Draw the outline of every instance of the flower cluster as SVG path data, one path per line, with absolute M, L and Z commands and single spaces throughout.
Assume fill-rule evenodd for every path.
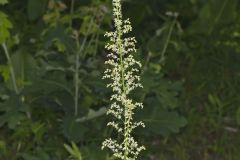
M 136 41 L 134 37 L 127 37 L 126 35 L 133 30 L 132 29 L 129 19 L 123 20 L 122 15 L 121 0 L 113 0 L 113 11 L 115 31 L 111 32 L 107 32 L 105 35 L 109 37 L 110 41 L 106 46 L 106 48 L 109 52 L 108 56 L 108 60 L 105 62 L 109 67 L 104 73 L 103 79 L 109 79 L 112 81 L 106 86 L 112 88 L 113 94 L 110 99 L 112 103 L 107 113 L 114 116 L 114 121 L 108 123 L 108 126 L 112 126 L 117 131 L 121 138 L 117 140 L 114 140 L 110 138 L 105 140 L 103 144 L 102 148 L 108 148 L 112 151 L 114 156 L 120 159 L 125 160 L 135 160 L 138 156 L 141 151 L 145 149 L 145 148 L 137 143 L 132 136 L 132 133 L 135 128 L 139 126 L 145 127 L 143 122 L 135 122 L 133 119 L 134 110 L 143 107 L 142 103 L 134 102 L 130 97 L 130 93 L 135 89 L 142 86 L 140 82 L 140 77 L 138 74 L 141 67 L 141 63 L 135 60 L 132 53 L 136 52 L 135 45 Z

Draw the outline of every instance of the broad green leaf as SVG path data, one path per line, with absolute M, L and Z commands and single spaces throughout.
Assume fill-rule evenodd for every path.
M 31 80 L 37 77 L 38 72 L 36 72 L 38 68 L 37 67 L 35 59 L 29 54 L 28 54 L 23 51 L 18 51 L 18 52 L 13 54 L 11 57 L 14 70 L 15 74 L 15 76 L 17 83 L 19 89 L 23 89 L 25 85 L 26 86 L 31 84 Z M 13 88 L 12 84 L 10 79 L 8 79 L 7 84 L 8 88 L 11 89 Z
M 154 74 L 145 73 L 142 79 L 144 88 L 143 89 L 147 94 L 154 93 L 156 96 L 156 101 L 157 99 L 161 107 L 166 108 L 173 109 L 177 107 L 178 105 L 178 97 L 179 93 L 182 89 L 183 83 L 183 81 L 180 81 L 172 82 L 168 80 L 163 78 L 162 75 L 156 74 L 158 75 Z
M 22 102 L 19 98 L 19 97 L 15 95 L 11 95 L 9 99 L 6 102 L 0 103 L 0 112 L 2 112 L 2 114 L 0 116 L 0 127 L 4 125 L 5 124 L 7 124 L 9 128 L 14 129 L 21 121 L 22 120 L 26 118 L 26 114 L 25 113 L 27 110 L 27 108 Z
M 8 19 L 7 15 L 5 13 L 1 12 L 0 13 L 0 44 L 4 42 L 5 42 L 6 39 L 9 38 L 10 35 L 9 30 L 10 29 L 12 28 L 12 24 Z
M 148 106 L 149 107 L 144 107 L 143 110 L 140 111 L 138 115 L 135 115 L 139 118 L 137 119 L 144 121 L 147 127 L 145 128 L 143 132 L 149 134 L 159 134 L 163 136 L 167 136 L 173 133 L 178 133 L 180 129 L 180 128 L 184 127 L 187 123 L 186 119 L 178 114 L 176 111 L 170 111 L 163 108 L 157 104 L 155 98 L 147 98 L 146 102 L 146 106 Z
M 7 65 L 0 65 L 0 72 L 3 78 L 4 78 L 4 82 L 5 81 L 9 80 L 10 75 L 9 66 Z
M 79 141 L 84 139 L 84 136 L 87 130 L 88 130 L 82 123 L 76 122 L 76 118 L 74 116 L 70 115 L 69 116 L 65 116 L 67 117 L 63 119 L 63 122 L 62 127 L 64 136 L 70 141 L 77 142 L 75 143 L 79 142 Z
M 172 133 L 178 133 L 180 128 L 184 127 L 187 123 L 186 119 L 178 114 L 177 112 L 173 111 L 157 111 L 159 112 L 152 113 L 151 117 L 148 119 L 143 119 L 148 129 L 154 133 L 164 135 L 162 136 L 167 136 Z M 155 114 L 156 113 L 158 114 Z
M 8 3 L 8 0 L 0 0 L 0 5 L 3 5 Z

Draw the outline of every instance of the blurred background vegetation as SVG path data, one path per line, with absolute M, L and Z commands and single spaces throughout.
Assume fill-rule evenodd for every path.
M 114 131 L 105 127 L 109 117 L 104 115 L 108 107 L 111 91 L 105 88 L 106 82 L 101 79 L 105 67 L 104 63 L 107 54 L 104 48 L 107 39 L 103 36 L 105 32 L 113 29 L 111 7 L 111 0 L 0 0 L 0 156 L 0 160 L 64 160 L 68 159 L 87 160 L 108 160 L 112 159 L 107 151 L 101 151 L 101 142 Z M 143 120 L 148 126 L 144 129 L 139 129 L 134 135 L 148 148 L 142 155 L 141 160 L 240 160 L 240 94 L 240 6 L 238 0 L 123 0 L 124 16 L 131 19 L 138 45 L 138 53 L 136 57 L 143 63 L 142 78 L 144 89 L 137 92 L 133 95 L 144 103 L 145 108 L 137 113 L 135 118 Z

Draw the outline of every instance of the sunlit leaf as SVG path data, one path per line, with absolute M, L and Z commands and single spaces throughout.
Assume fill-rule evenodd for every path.
M 3 5 L 8 3 L 8 0 L 0 0 L 0 5 Z
M 7 15 L 5 13 L 1 12 L 0 13 L 0 43 L 2 43 L 8 38 L 9 38 L 10 35 L 9 30 L 10 29 L 12 28 L 12 24 L 8 19 Z

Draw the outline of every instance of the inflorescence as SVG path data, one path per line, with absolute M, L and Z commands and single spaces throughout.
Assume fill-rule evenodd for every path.
M 113 11 L 115 31 L 111 32 L 107 32 L 105 35 L 111 40 L 106 46 L 106 48 L 109 52 L 108 56 L 108 60 L 104 63 L 110 66 L 105 70 L 103 78 L 105 79 L 109 79 L 112 81 L 106 86 L 112 88 L 113 94 L 110 99 L 112 103 L 107 113 L 114 116 L 114 120 L 106 124 L 113 127 L 117 131 L 121 138 L 119 138 L 116 140 L 110 138 L 105 140 L 102 145 L 102 148 L 108 148 L 112 151 L 114 156 L 122 160 L 136 160 L 140 152 L 146 148 L 140 145 L 136 142 L 132 136 L 132 133 L 135 128 L 139 126 L 145 127 L 144 122 L 135 122 L 133 119 L 135 109 L 139 108 L 143 108 L 143 104 L 135 101 L 130 98 L 130 93 L 135 89 L 142 86 L 140 82 L 140 76 L 138 75 L 140 71 L 141 65 L 140 61 L 135 60 L 132 54 L 136 52 L 136 48 L 135 47 L 136 41 L 134 37 L 128 37 L 127 34 L 131 32 L 132 28 L 129 19 L 123 20 L 122 13 L 121 0 L 113 0 Z

